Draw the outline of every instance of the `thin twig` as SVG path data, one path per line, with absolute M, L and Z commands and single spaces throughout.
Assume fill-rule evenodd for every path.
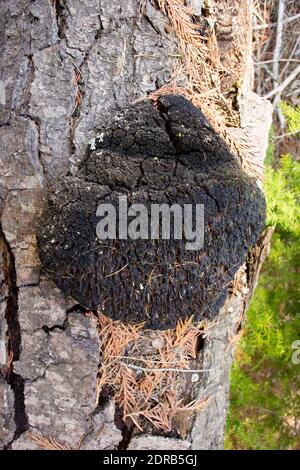
M 135 53 L 134 58 L 139 58 L 152 59 L 156 60 L 160 58 L 156 55 L 148 54 L 144 54 L 140 53 L 142 54 L 136 54 Z
M 281 94 L 285 88 L 295 79 L 300 72 L 300 63 L 287 78 L 278 86 L 268 93 L 269 94 L 264 95 L 264 98 L 269 99 L 271 98 L 280 92 Z
M 295 43 L 292 51 L 289 57 L 288 61 L 284 67 L 283 68 L 280 74 L 280 78 L 284 76 L 286 70 L 287 70 L 290 61 L 294 60 L 293 57 L 295 53 L 297 50 L 300 40 L 300 35 L 299 35 Z
M 123 266 L 123 267 L 118 270 L 106 275 L 105 277 L 107 277 L 105 278 L 113 276 L 119 273 L 125 269 L 128 265 L 130 263 L 127 263 L 127 264 Z
M 108 357 L 112 358 L 121 359 L 132 360 L 141 361 L 147 363 L 149 363 L 149 359 L 152 363 L 162 363 L 162 361 L 160 360 L 155 360 L 151 358 L 148 357 L 147 359 L 141 357 L 133 356 L 119 356 L 111 355 Z M 164 363 L 167 364 L 178 364 L 179 361 L 168 361 L 164 360 Z
M 286 137 L 292 136 L 298 134 L 299 134 L 300 130 L 296 130 L 296 131 L 285 133 L 278 136 L 274 136 L 273 139 L 274 140 L 278 140 L 282 139 Z
M 256 61 L 254 65 L 256 66 L 266 64 L 272 63 L 275 61 L 273 60 L 267 60 L 265 61 L 257 62 Z M 300 63 L 300 60 L 296 59 L 279 59 L 279 62 L 293 62 Z
M 139 370 L 147 372 L 177 372 L 192 373 L 207 372 L 221 370 L 219 369 L 186 369 L 166 368 L 143 368 L 143 367 L 130 364 L 123 364 L 127 367 L 137 370 Z
M 279 62 L 281 55 L 282 50 L 283 34 L 284 15 L 285 9 L 285 0 L 279 0 L 278 7 L 278 11 L 277 26 L 275 46 L 273 56 L 273 60 L 274 60 L 273 64 L 274 86 L 279 85 L 280 75 L 280 71 Z M 281 127 L 283 128 L 285 123 L 285 119 L 282 113 L 280 108 L 277 108 L 277 113 Z M 275 95 L 274 102 L 274 107 L 276 107 L 280 99 L 281 93 L 279 89 Z
M 258 25 L 253 26 L 253 30 L 259 30 L 268 29 L 266 28 L 277 26 L 277 24 L 275 21 L 274 23 L 270 23 Z M 283 24 L 286 24 L 294 21 L 300 18 L 300 13 L 290 17 L 289 17 L 284 20 L 283 19 Z
M 122 51 L 121 54 L 121 55 L 118 61 L 118 66 L 116 76 L 118 77 L 122 76 L 124 66 L 126 57 L 126 50 L 127 46 L 126 42 L 126 38 L 124 38 Z

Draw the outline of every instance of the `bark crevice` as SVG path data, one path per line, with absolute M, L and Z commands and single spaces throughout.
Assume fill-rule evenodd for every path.
M 4 281 L 8 289 L 7 294 L 5 316 L 7 324 L 7 357 L 10 359 L 7 367 L 2 368 L 1 376 L 11 387 L 14 393 L 14 413 L 16 430 L 15 431 L 13 441 L 27 430 L 29 426 L 25 408 L 24 389 L 24 380 L 22 376 L 14 372 L 14 362 L 19 360 L 22 346 L 21 337 L 21 330 L 18 315 L 18 295 L 19 291 L 16 280 L 16 276 L 15 261 L 13 253 L 6 239 L 1 226 L 0 231 L 1 249 L 3 257 L 3 261 Z M 8 445 L 9 448 L 13 440 Z

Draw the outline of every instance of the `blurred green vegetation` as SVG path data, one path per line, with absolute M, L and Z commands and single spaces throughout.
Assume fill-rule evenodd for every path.
M 300 163 L 296 156 L 288 155 L 282 156 L 279 162 L 274 162 L 274 145 L 270 144 L 266 159 L 266 169 L 265 188 L 268 206 L 267 217 L 267 226 L 276 226 L 271 245 L 271 252 L 263 267 L 259 282 L 248 311 L 244 334 L 238 347 L 231 375 L 231 392 L 225 443 L 225 449 L 300 449 L 300 364 L 292 364 L 293 342 L 300 339 Z M 294 109 L 285 103 L 281 108 L 288 122 L 289 132 L 294 132 L 300 129 L 300 107 Z

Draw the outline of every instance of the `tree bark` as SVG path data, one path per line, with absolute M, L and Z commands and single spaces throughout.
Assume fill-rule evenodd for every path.
M 0 447 L 11 449 L 41 449 L 52 444 L 62 448 L 99 449 L 127 448 L 132 449 L 222 449 L 230 380 L 230 370 L 237 338 L 268 246 L 270 232 L 264 235 L 248 257 L 216 322 L 208 329 L 200 352 L 193 364 L 194 369 L 211 369 L 194 384 L 194 395 L 211 397 L 202 411 L 177 424 L 176 432 L 169 436 L 151 435 L 119 427 L 112 398 L 101 409 L 96 401 L 96 382 L 98 370 L 100 345 L 96 321 L 86 315 L 82 308 L 67 298 L 41 273 L 35 238 L 35 228 L 43 207 L 49 182 L 75 173 L 88 142 L 99 127 L 107 122 L 116 111 L 166 84 L 175 66 L 178 49 L 176 35 L 166 28 L 168 20 L 151 1 L 128 0 L 124 3 L 113 0 L 9 0 L 0 4 L 1 38 L 0 117 L 0 201 L 1 219 L 0 324 Z M 237 36 L 242 35 L 249 46 L 243 59 L 246 66 L 240 76 L 244 84 L 240 98 L 241 128 L 231 130 L 253 141 L 253 159 L 262 160 L 266 146 L 271 110 L 267 102 L 251 92 L 251 23 L 245 32 L 236 13 L 232 36 L 220 34 L 219 40 L 225 57 Z M 228 4 L 224 1 L 213 3 L 215 15 L 220 25 Z M 237 9 L 244 8 L 251 19 L 251 2 L 236 1 Z M 198 17 L 202 2 L 190 2 Z

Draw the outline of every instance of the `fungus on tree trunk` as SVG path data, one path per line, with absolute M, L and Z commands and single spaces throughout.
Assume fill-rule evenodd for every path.
M 228 294 L 228 287 L 238 269 L 244 262 L 249 249 L 257 242 L 265 223 L 265 198 L 254 179 L 245 174 L 225 143 L 210 125 L 202 112 L 181 96 L 170 95 L 159 97 L 156 108 L 148 99 L 126 109 L 92 140 L 77 176 L 66 178 L 53 186 L 38 232 L 38 241 L 41 259 L 48 274 L 62 290 L 88 309 L 99 309 L 113 319 L 136 323 L 144 321 L 146 328 L 157 329 L 174 328 L 178 320 L 184 320 L 191 316 L 195 322 L 216 317 Z M 170 239 L 145 239 L 124 239 L 100 240 L 96 235 L 98 219 L 96 212 L 100 203 L 109 203 L 119 208 L 119 196 L 126 196 L 129 204 L 142 204 L 148 209 L 147 234 L 150 230 L 151 204 L 188 205 L 204 205 L 204 245 L 190 250 L 186 249 L 187 237 L 175 239 L 175 223 L 171 228 Z M 193 233 L 200 229 L 193 220 Z

